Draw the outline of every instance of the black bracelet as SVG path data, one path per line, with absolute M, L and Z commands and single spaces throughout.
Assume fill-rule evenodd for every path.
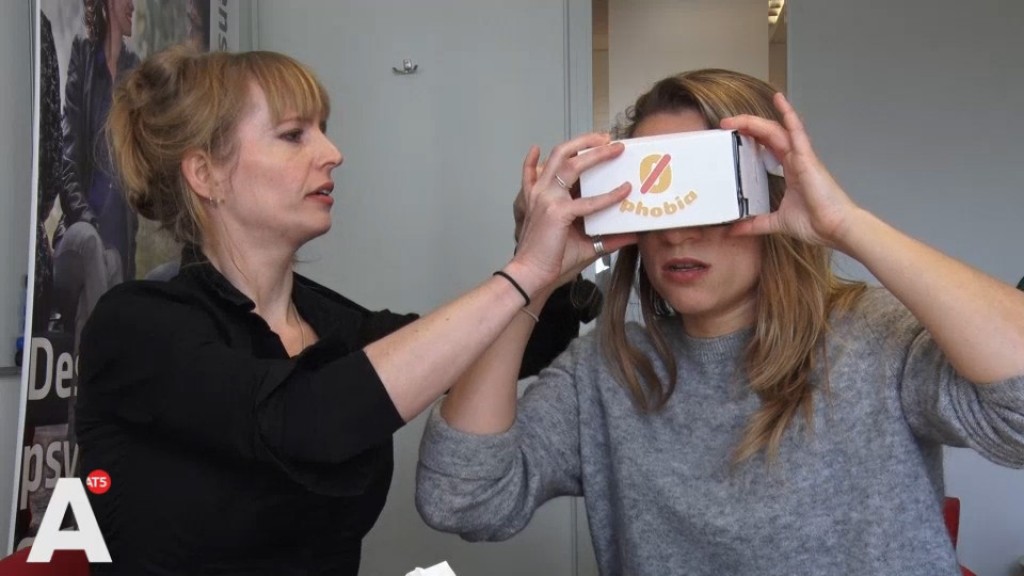
M 526 291 L 520 286 L 518 282 L 513 279 L 510 275 L 501 270 L 497 270 L 493 275 L 503 277 L 521 294 L 525 301 L 525 306 L 530 306 L 531 300 Z

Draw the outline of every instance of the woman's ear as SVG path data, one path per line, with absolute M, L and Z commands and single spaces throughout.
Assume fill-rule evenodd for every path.
M 222 200 L 215 195 L 217 187 L 212 164 L 208 155 L 204 151 L 194 150 L 186 153 L 181 162 L 181 170 L 191 190 L 202 199 L 214 205 L 218 204 Z

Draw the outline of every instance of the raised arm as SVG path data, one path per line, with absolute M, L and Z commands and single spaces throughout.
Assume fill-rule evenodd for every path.
M 748 234 L 782 233 L 837 249 L 859 261 L 912 312 L 933 337 L 952 365 L 962 376 L 978 384 L 991 383 L 1024 373 L 1024 293 L 936 250 L 894 228 L 854 203 L 836 182 L 816 155 L 800 119 L 792 107 L 781 94 L 776 94 L 774 103 L 783 115 L 783 125 L 750 115 L 723 120 L 722 128 L 739 130 L 754 137 L 768 148 L 783 162 L 788 188 L 779 210 L 734 225 L 733 233 Z
M 575 277 L 583 269 L 598 257 L 592 240 L 584 235 L 577 225 L 568 228 L 565 265 L 559 278 L 538 293 L 527 309 L 531 314 L 517 314 L 494 342 L 461 378 L 445 399 L 440 412 L 450 426 L 462 431 L 480 434 L 493 434 L 507 430 L 514 422 L 516 411 L 516 381 L 527 342 L 535 326 L 534 314 L 539 316 L 547 299 L 556 288 Z M 528 245 L 532 223 L 530 214 L 533 208 L 532 200 L 540 189 L 554 181 L 571 187 L 584 170 L 595 164 L 589 155 L 575 156 L 580 148 L 576 148 L 567 155 L 557 150 L 542 167 L 538 167 L 539 151 L 533 148 L 523 164 L 522 188 L 514 206 L 517 225 L 517 238 L 520 254 Z M 604 237 L 603 243 L 606 250 L 613 251 L 636 241 L 635 233 Z
M 413 418 L 453 385 L 458 377 L 508 328 L 516 335 L 517 357 L 501 365 L 508 366 L 508 378 L 515 382 L 521 355 L 534 320 L 520 311 L 529 298 L 528 309 L 536 314 L 562 278 L 573 276 L 593 258 L 593 250 L 574 226 L 575 219 L 620 202 L 630 191 L 627 183 L 604 195 L 587 198 L 574 198 L 555 178 L 556 170 L 563 181 L 574 182 L 583 170 L 621 154 L 622 144 L 609 144 L 608 135 L 588 134 L 562 144 L 554 149 L 545 167 L 526 192 L 525 220 L 520 244 L 513 260 L 500 270 L 508 277 L 494 276 L 466 294 L 391 335 L 368 346 L 365 351 L 404 420 Z M 536 165 L 540 151 L 534 146 L 527 157 L 527 164 Z M 578 151 L 596 147 L 593 152 L 577 157 Z

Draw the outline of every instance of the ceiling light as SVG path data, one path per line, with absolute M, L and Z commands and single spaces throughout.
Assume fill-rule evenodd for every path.
M 770 26 L 774 26 L 776 23 L 783 9 L 786 0 L 768 0 L 769 14 L 769 22 Z

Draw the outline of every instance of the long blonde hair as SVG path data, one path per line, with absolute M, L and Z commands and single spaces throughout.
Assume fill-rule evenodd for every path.
M 226 162 L 234 156 L 237 148 L 236 129 L 250 105 L 250 86 L 256 85 L 264 92 L 274 123 L 287 113 L 293 113 L 304 119 L 326 121 L 330 111 L 329 95 L 311 70 L 286 55 L 264 51 L 237 53 L 217 52 L 201 53 L 186 45 L 179 45 L 153 55 L 144 61 L 117 85 L 107 123 L 107 127 L 113 160 L 129 203 L 142 216 L 158 222 L 180 242 L 201 243 L 207 225 L 206 208 L 191 190 L 181 170 L 181 163 L 188 151 L 205 151 L 216 162 Z
M 764 450 L 770 463 L 777 455 L 784 433 L 799 413 L 809 426 L 812 422 L 812 372 L 817 364 L 825 362 L 825 338 L 831 312 L 848 308 L 864 290 L 864 284 L 840 279 L 831 270 L 831 250 L 782 235 L 763 236 L 762 264 L 756 295 L 756 322 L 753 338 L 745 353 L 744 364 L 751 390 L 759 396 L 762 407 L 751 417 L 732 457 L 737 464 Z M 677 365 L 656 318 L 670 312 L 666 302 L 654 290 L 641 263 L 637 246 L 620 249 L 600 322 L 602 350 L 620 383 L 629 391 L 636 405 L 643 411 L 657 411 L 665 405 L 677 386 Z M 718 69 L 703 69 L 679 74 L 659 81 L 626 112 L 626 123 L 619 130 L 621 137 L 631 137 L 640 123 L 653 114 L 695 110 L 701 114 L 709 127 L 718 127 L 723 118 L 743 113 L 781 120 L 771 101 L 775 91 L 769 84 L 744 74 Z M 626 339 L 625 321 L 630 292 L 635 286 L 640 301 L 642 316 L 669 381 L 663 382 L 656 374 L 654 362 Z M 785 180 L 769 175 L 770 206 L 777 210 L 785 191 Z

